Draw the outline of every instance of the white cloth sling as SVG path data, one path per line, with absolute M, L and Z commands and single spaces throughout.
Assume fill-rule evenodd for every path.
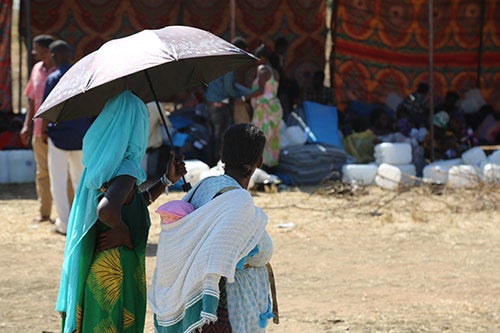
M 171 326 L 184 319 L 186 310 L 205 295 L 219 297 L 218 283 L 221 276 L 226 277 L 229 283 L 233 282 L 237 263 L 254 248 L 263 235 L 267 221 L 267 216 L 260 207 L 255 207 L 252 196 L 244 189 L 235 189 L 220 195 L 185 217 L 174 223 L 162 225 L 158 247 L 156 267 L 151 288 L 148 293 L 149 304 L 156 316 L 158 324 L 162 326 Z M 202 312 L 199 317 L 186 331 L 193 331 L 208 322 L 216 320 L 216 314 Z

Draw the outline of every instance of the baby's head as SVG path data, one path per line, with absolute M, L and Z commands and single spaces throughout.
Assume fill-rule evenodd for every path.
M 188 202 L 181 200 L 172 200 L 161 205 L 155 212 L 159 213 L 162 224 L 167 224 L 172 223 L 180 219 L 185 216 L 194 211 L 194 206 Z

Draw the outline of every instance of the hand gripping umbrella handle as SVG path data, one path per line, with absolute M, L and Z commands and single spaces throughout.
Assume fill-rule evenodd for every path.
M 177 153 L 178 152 L 173 145 L 173 142 L 166 121 L 165 116 L 161 109 L 158 99 L 148 72 L 147 70 L 144 70 L 147 80 L 155 101 L 156 106 L 161 118 L 164 128 L 165 128 L 170 145 L 176 152 Z M 183 183 L 182 188 L 184 192 L 188 192 L 191 188 L 191 183 L 187 182 L 184 176 L 182 176 Z

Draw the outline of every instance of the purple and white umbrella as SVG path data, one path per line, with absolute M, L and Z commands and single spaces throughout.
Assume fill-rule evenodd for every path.
M 56 122 L 99 114 L 107 101 L 124 90 L 131 90 L 146 103 L 167 98 L 178 92 L 204 85 L 230 71 L 256 60 L 254 56 L 238 48 L 232 44 L 207 31 L 187 26 L 169 26 L 156 30 L 145 30 L 129 36 L 108 41 L 97 50 L 79 60 L 66 72 L 42 104 L 35 116 L 40 117 Z

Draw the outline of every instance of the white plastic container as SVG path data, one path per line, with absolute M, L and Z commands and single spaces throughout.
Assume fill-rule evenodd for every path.
M 488 161 L 495 164 L 500 165 L 500 150 L 496 150 L 488 156 Z
M 210 170 L 209 166 L 205 163 L 203 161 L 197 160 L 187 160 L 183 162 L 185 162 L 187 173 L 185 176 L 186 181 L 190 183 L 193 187 L 201 178 L 201 174 Z
M 8 151 L 0 151 L 0 184 L 4 184 L 9 183 L 8 167 L 7 152 Z
M 377 172 L 375 179 L 376 184 L 381 187 L 389 190 L 393 190 L 397 189 L 401 185 L 414 185 L 415 181 L 416 172 L 416 168 L 414 164 L 396 165 L 392 165 L 384 163 L 379 166 Z
M 487 159 L 487 157 L 484 151 L 479 147 L 473 147 L 462 154 L 462 158 L 465 164 L 466 164 L 479 168 L 483 162 Z
M 363 185 L 369 185 L 374 183 L 376 175 L 377 175 L 378 167 L 376 164 L 345 164 L 342 168 L 342 181 L 356 183 Z
M 35 181 L 36 167 L 32 150 L 11 150 L 7 151 L 8 173 L 10 183 L 29 183 Z
M 446 184 L 448 177 L 448 172 L 451 167 L 463 164 L 463 159 L 453 159 L 449 160 L 436 161 L 428 165 L 423 168 L 423 177 L 424 179 L 433 183 Z
M 401 170 L 396 166 L 384 163 L 379 165 L 375 179 L 375 183 L 379 186 L 386 189 L 391 190 L 396 190 L 399 186 L 401 179 Z
M 482 173 L 484 181 L 490 183 L 500 183 L 500 166 L 499 164 L 489 163 L 485 163 L 482 167 Z
M 410 164 L 412 161 L 412 149 L 410 143 L 392 143 L 384 142 L 386 143 L 377 144 L 374 149 L 374 156 L 377 164 L 381 164 L 385 163 L 393 165 L 401 165 Z
M 449 169 L 448 174 L 447 186 L 454 188 L 469 188 L 477 186 L 479 184 L 482 175 L 480 169 L 470 165 L 460 165 L 456 166 L 453 166 Z

